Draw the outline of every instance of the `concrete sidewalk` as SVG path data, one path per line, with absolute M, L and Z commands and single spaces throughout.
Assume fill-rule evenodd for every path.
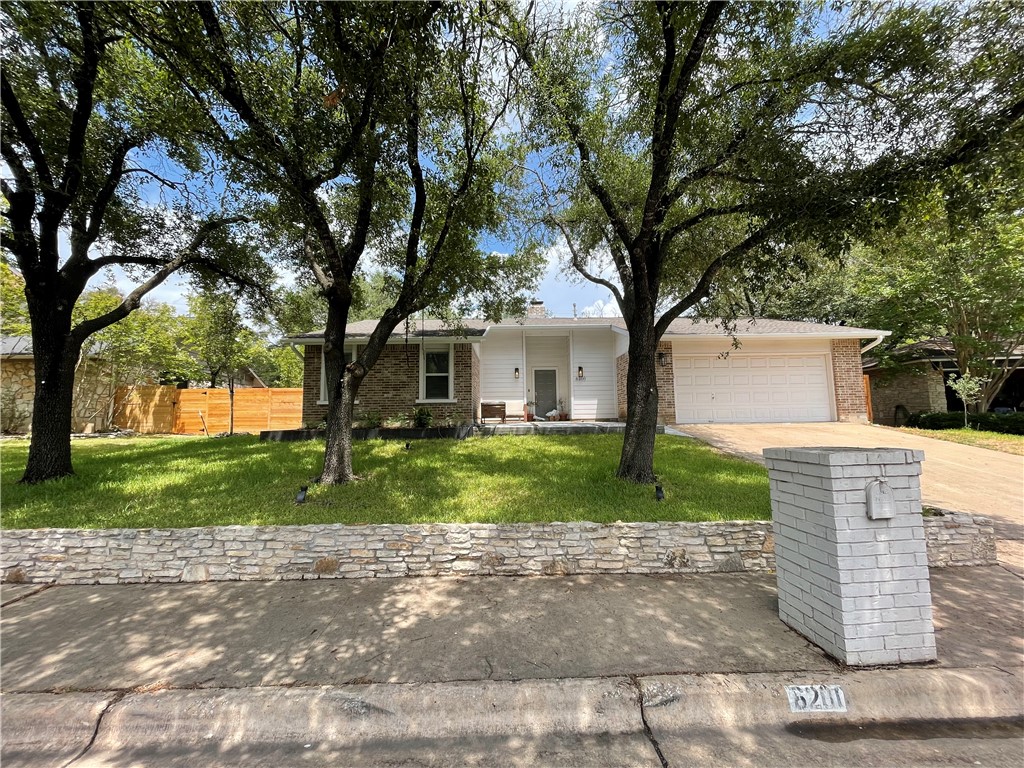
M 429 579 L 81 587 L 2 587 L 3 765 L 395 765 L 872 765 L 1018 764 L 1024 745 L 1024 581 L 1002 568 L 963 568 L 932 571 L 939 664 L 916 668 L 852 671 L 842 669 L 778 620 L 773 576 L 755 575 Z M 845 690 L 850 711 L 842 715 L 792 715 L 783 686 L 794 683 L 839 683 Z

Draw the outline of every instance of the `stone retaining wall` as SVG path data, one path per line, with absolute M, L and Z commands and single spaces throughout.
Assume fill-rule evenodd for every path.
M 928 561 L 930 567 L 973 566 L 993 565 L 997 563 L 996 540 L 993 523 L 989 518 L 973 516 L 969 514 L 937 510 L 934 515 L 925 515 L 923 519 L 928 547 Z
M 174 529 L 51 529 L 2 531 L 0 563 L 4 581 L 71 584 L 394 577 L 398 576 L 547 575 L 614 573 L 648 574 L 771 571 L 774 567 L 772 524 L 766 520 L 716 523 L 625 523 L 602 525 L 593 523 L 380 525 L 240 526 Z M 991 523 L 984 519 L 957 515 L 924 518 L 931 565 L 976 565 L 996 562 Z

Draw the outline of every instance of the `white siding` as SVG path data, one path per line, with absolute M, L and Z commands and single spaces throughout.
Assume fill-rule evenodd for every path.
M 522 332 L 518 330 L 502 330 L 492 329 L 480 343 L 481 373 L 481 401 L 504 401 L 506 405 L 506 412 L 509 417 L 522 416 L 524 403 L 524 383 L 528 374 L 523 358 L 523 345 Z M 520 379 L 516 379 L 514 373 L 517 367 L 520 371 Z
M 616 397 L 615 344 L 614 333 L 608 329 L 581 330 L 573 329 L 573 399 L 571 415 L 573 419 L 615 419 L 617 415 Z M 584 367 L 585 380 L 575 379 L 578 366 Z

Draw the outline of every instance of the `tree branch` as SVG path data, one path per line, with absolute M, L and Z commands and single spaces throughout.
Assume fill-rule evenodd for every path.
M 54 185 L 50 169 L 41 145 L 32 128 L 24 114 L 19 101 L 4 71 L 0 70 L 0 101 L 5 109 L 19 139 L 26 148 L 32 161 L 36 173 L 44 187 L 52 189 Z M 18 158 L 18 162 L 24 172 L 25 167 L 13 147 L 5 141 L 4 157 L 10 166 L 11 162 L 8 152 Z
M 589 281 L 607 288 L 613 295 L 621 310 L 623 305 L 623 297 L 618 287 L 610 281 L 593 274 L 583 266 L 583 260 L 581 255 L 571 239 L 569 230 L 561 220 L 551 216 L 551 221 L 561 231 L 571 255 L 573 268 Z
M 63 207 L 50 212 L 55 222 L 59 220 L 78 192 L 84 173 L 88 125 L 94 109 L 94 93 L 100 58 L 107 43 L 107 38 L 100 38 L 94 23 L 95 8 L 89 3 L 80 3 L 75 6 L 82 37 L 82 60 L 73 77 L 74 88 L 77 96 L 68 131 L 67 145 L 68 151 L 60 187 L 60 191 L 65 198 Z M 47 203 L 44 208 L 49 207 L 51 197 L 47 196 Z
M 177 256 L 167 262 L 144 282 L 130 292 L 118 306 L 104 314 L 78 323 L 71 331 L 71 338 L 80 345 L 91 335 L 125 318 L 139 306 L 143 297 L 162 283 L 173 273 L 190 264 L 204 262 L 198 252 L 209 236 L 214 232 L 231 224 L 250 221 L 246 216 L 233 216 L 206 222 L 202 225 L 187 246 L 180 251 Z M 208 267 L 217 269 L 211 262 L 205 262 Z M 111 264 L 128 263 L 124 261 L 110 261 Z M 97 259 L 90 262 L 94 264 L 102 260 Z
M 693 289 L 660 317 L 655 326 L 656 338 L 660 339 L 674 320 L 682 313 L 709 295 L 713 281 L 720 271 L 731 262 L 764 243 L 780 228 L 781 224 L 777 223 L 765 227 L 750 235 L 744 240 L 715 259 L 708 265 Z

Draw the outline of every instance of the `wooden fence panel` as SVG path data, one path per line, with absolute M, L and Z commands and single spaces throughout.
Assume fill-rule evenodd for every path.
M 205 434 L 216 434 L 229 431 L 231 411 L 230 395 L 228 389 L 183 389 L 167 386 L 157 387 L 121 388 L 118 392 L 118 413 L 122 415 L 114 421 L 119 426 L 143 433 Z M 254 432 L 270 429 L 288 429 L 301 427 L 302 414 L 302 389 L 245 388 L 236 390 L 234 397 L 234 432 Z
M 175 403 L 177 389 L 172 386 L 119 387 L 115 394 L 114 423 L 117 427 L 147 434 L 172 432 L 174 423 Z
M 873 422 L 873 409 L 871 395 L 870 376 L 866 375 L 863 375 L 863 382 L 866 404 L 866 409 L 868 422 Z

